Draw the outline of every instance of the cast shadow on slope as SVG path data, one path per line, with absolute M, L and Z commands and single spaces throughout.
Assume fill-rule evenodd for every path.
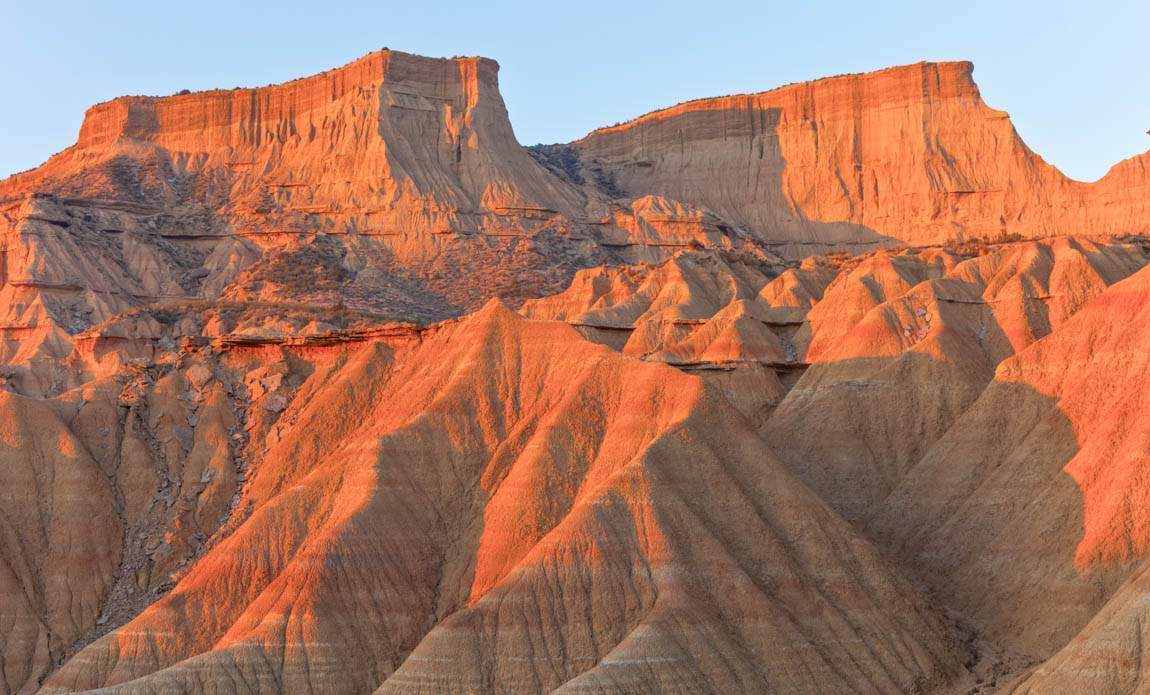
M 1045 660 L 1068 644 L 1105 607 L 1143 556 L 1136 550 L 1110 557 L 1100 554 L 1088 528 L 1106 528 L 1114 512 L 1106 495 L 1085 496 L 1081 478 L 1085 456 L 1076 428 L 1055 399 L 1024 382 L 1016 372 L 1002 368 L 992 382 L 957 382 L 960 367 L 914 351 L 893 359 L 847 360 L 827 367 L 841 381 L 820 399 L 839 419 L 823 437 L 816 429 L 795 434 L 794 439 L 820 438 L 818 442 L 791 443 L 810 457 L 783 456 L 792 470 L 836 507 L 851 512 L 855 525 L 910 577 L 919 582 L 969 630 L 978 657 L 972 669 L 979 679 L 994 681 Z M 771 441 L 777 448 L 788 433 L 778 430 Z M 883 462 L 887 455 L 903 461 Z
M 246 692 L 296 690 L 439 692 L 585 690 L 758 692 L 779 687 L 814 693 L 827 686 L 873 692 L 903 691 L 939 684 L 961 672 L 961 650 L 942 619 L 862 540 L 777 464 L 750 427 L 702 382 L 664 365 L 646 364 L 584 341 L 569 325 L 524 320 L 496 306 L 428 338 L 393 363 L 388 352 L 363 348 L 321 383 L 306 385 L 284 416 L 291 427 L 260 463 L 250 486 L 253 513 L 232 535 L 212 549 L 170 593 L 122 629 L 94 642 L 51 677 L 46 693 L 116 685 L 121 692 L 189 692 L 211 687 Z
M 814 691 L 819 684 L 887 693 L 937 685 L 960 674 L 967 652 L 933 611 L 861 540 L 780 467 L 743 418 L 721 404 L 723 394 L 670 367 L 623 358 L 583 340 L 568 325 L 523 320 L 491 307 L 404 352 L 378 345 L 353 351 L 333 370 L 314 372 L 283 416 L 287 435 L 267 452 L 251 480 L 252 516 L 190 571 L 175 589 L 124 628 L 90 645 L 49 679 L 46 693 L 116 685 L 125 692 L 306 689 L 430 691 L 579 688 L 596 692 L 670 690 L 753 692 L 775 686 Z M 1055 405 L 1014 383 L 995 383 L 1000 400 L 970 412 L 1021 415 L 1005 429 L 973 419 L 973 442 L 950 432 L 908 477 L 908 493 L 885 506 L 898 524 L 880 542 L 978 630 L 1012 650 L 1024 651 L 1011 630 L 1038 615 L 1062 641 L 1088 618 L 1049 610 L 1049 594 L 1096 607 L 1107 597 L 1089 595 L 1091 577 L 1074 574 L 1074 548 L 1082 534 L 1081 499 L 1062 469 L 1077 445 Z M 967 473 L 966 449 L 981 435 L 986 455 Z M 972 578 L 985 594 L 948 582 L 954 574 Z M 989 499 L 983 479 L 1001 496 Z
M 49 403 L 5 392 L 0 398 L 0 418 L 4 441 L 0 442 L 0 612 L 5 617 L 0 623 L 0 692 L 22 692 L 62 660 L 72 642 L 96 621 L 104 594 L 111 584 L 118 559 L 120 529 L 112 496 L 102 485 L 106 474 Z
M 532 152 L 552 173 L 577 185 L 591 185 L 607 195 L 637 197 L 653 194 L 705 207 L 726 221 L 749 230 L 752 237 L 782 256 L 794 258 L 834 251 L 861 251 L 900 244 L 899 240 L 854 222 L 819 219 L 804 212 L 802 201 L 796 200 L 785 180 L 801 174 L 788 171 L 779 135 L 782 108 L 761 108 L 748 99 L 737 119 L 724 115 L 718 126 L 709 110 L 692 111 L 676 116 L 678 123 L 672 138 L 666 137 L 668 129 L 656 122 L 635 124 L 624 134 L 600 135 L 616 141 L 610 161 L 570 144 L 533 147 Z M 712 151 L 735 148 L 745 146 L 745 152 L 731 153 L 730 158 L 745 159 L 745 166 L 733 166 L 724 157 L 714 157 Z M 683 133 L 713 133 L 709 138 L 684 139 Z M 847 182 L 837 177 L 837 184 L 843 191 L 862 182 Z M 703 165 L 687 166 L 691 160 L 698 160 Z
M 924 583 L 934 596 L 1001 654 L 981 654 L 991 662 L 980 665 L 982 677 L 989 678 L 1045 660 L 1072 639 L 1106 603 L 1130 571 L 1128 564 L 1084 566 L 1079 557 L 1090 515 L 1082 490 L 1069 470 L 1081 448 L 1073 425 L 1054 400 L 1026 384 L 1000 375 L 962 412 L 931 446 L 894 481 L 891 492 L 860 515 L 856 525 L 911 577 Z M 840 467 L 840 490 L 856 483 L 861 491 L 873 488 L 865 472 L 851 480 L 849 467 Z M 917 365 L 917 374 L 937 376 L 936 365 Z M 885 423 L 869 420 L 866 425 L 883 432 Z M 908 392 L 911 409 L 925 405 Z M 929 414 L 919 419 L 920 427 L 928 427 L 933 419 Z M 914 362 L 932 361 L 927 355 L 914 355 Z M 906 389 L 923 387 L 922 381 Z

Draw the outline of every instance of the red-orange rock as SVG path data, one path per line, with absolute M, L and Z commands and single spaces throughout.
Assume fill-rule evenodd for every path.
M 1003 686 L 1029 692 L 1129 692 L 1142 686 L 1145 567 L 1150 558 L 1144 414 L 1148 239 L 1146 155 L 1123 163 L 1097 184 L 1071 182 L 1027 149 L 1003 114 L 982 104 L 968 63 L 923 64 L 674 106 L 561 146 L 519 147 L 497 88 L 496 63 L 482 58 L 430 59 L 384 50 L 329 72 L 270 87 L 117 99 L 89 110 L 77 143 L 36 169 L 0 182 L 0 442 L 0 693 L 125 692 L 968 692 Z
M 967 62 L 917 64 L 869 73 L 828 78 L 760 93 L 697 100 L 656 111 L 620 125 L 599 129 L 571 145 L 587 166 L 602 170 L 627 195 L 657 194 L 705 207 L 792 255 L 892 242 L 920 244 L 1017 234 L 1030 238 L 1067 234 L 1150 232 L 1150 154 L 1118 164 L 1094 185 L 1071 181 L 1031 151 L 1016 133 L 1007 114 L 985 105 L 972 78 L 973 66 Z
M 377 342 L 292 355 L 315 366 L 278 422 L 287 428 L 259 457 L 241 501 L 251 515 L 199 560 L 173 590 L 127 625 L 88 646 L 49 678 L 46 693 L 115 685 L 123 692 L 212 689 L 225 682 L 240 692 L 266 688 L 396 692 L 546 691 L 563 688 L 663 690 L 689 682 L 706 689 L 823 691 L 828 685 L 898 691 L 948 679 L 961 670 L 948 628 L 863 540 L 778 465 L 749 426 L 700 380 L 663 365 L 647 364 L 583 340 L 568 325 L 525 320 L 494 302 L 473 317 L 429 331 L 418 343 Z

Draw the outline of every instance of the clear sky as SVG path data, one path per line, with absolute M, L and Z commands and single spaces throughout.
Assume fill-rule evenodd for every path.
M 1020 134 L 1033 149 L 1076 179 L 1095 180 L 1118 160 L 1150 149 L 1150 0 L 1032 1 L 948 0 L 835 2 L 698 0 L 692 2 L 439 0 L 366 1 L 314 0 L 303 2 L 81 0 L 0 0 L 4 30 L 0 43 L 3 97 L 0 101 L 0 177 L 34 166 L 74 141 L 86 107 L 121 94 L 169 94 L 184 89 L 263 85 L 319 72 L 384 46 L 430 56 L 485 55 L 501 62 L 500 84 L 519 140 L 524 144 L 570 141 L 593 129 L 690 98 L 769 89 L 785 83 L 924 60 L 965 59 L 975 61 L 975 77 L 989 105 L 1010 112 Z

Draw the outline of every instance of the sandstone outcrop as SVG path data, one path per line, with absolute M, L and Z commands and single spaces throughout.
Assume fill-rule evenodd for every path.
M 1146 268 L 1102 292 L 1056 330 L 998 366 L 992 383 L 939 441 L 912 467 L 869 524 L 872 534 L 905 558 L 945 596 L 1005 644 L 1032 658 L 1044 658 L 1066 644 L 1061 667 L 1098 646 L 1096 636 L 1070 642 L 1144 560 L 1147 538 L 1138 470 L 1144 462 L 1145 425 L 1140 421 L 1145 354 L 1147 272 Z M 1136 653 L 1124 668 L 1106 667 L 1098 674 L 1097 691 L 1105 691 L 1107 678 L 1139 663 Z M 1129 622 L 1138 614 L 1129 607 L 1106 610 Z M 1086 635 L 1099 635 L 1118 625 L 1092 627 Z
M 761 423 L 805 367 L 794 341 L 805 318 L 837 271 L 834 265 L 813 259 L 779 274 L 777 268 L 748 257 L 721 253 L 687 251 L 661 263 L 584 270 L 577 273 L 565 292 L 525 303 L 520 310 L 527 317 L 563 320 L 577 328 L 585 337 L 644 360 L 670 364 L 699 375 L 726 393 L 734 406 L 754 421 Z
M 166 595 L 124 627 L 87 646 L 48 679 L 46 693 L 117 685 L 117 692 L 318 690 L 400 692 L 659 691 L 689 683 L 700 689 L 822 691 L 829 685 L 879 692 L 943 683 L 962 669 L 950 629 L 870 546 L 777 464 L 750 427 L 701 381 L 663 365 L 647 364 L 582 340 L 563 323 L 527 321 L 495 302 L 462 322 L 435 327 L 416 342 L 365 342 L 354 346 L 290 351 L 289 361 L 309 373 L 256 451 L 242 495 L 243 522 L 198 560 Z M 222 376 L 256 362 L 261 356 L 242 350 L 221 355 Z
M 1142 686 L 1147 549 L 1144 410 L 1150 210 L 1146 155 L 1125 161 L 1092 185 L 1069 180 L 1028 150 L 1004 114 L 983 104 L 967 63 L 922 64 L 673 106 L 565 145 L 520 147 L 498 91 L 496 63 L 482 58 L 429 59 L 385 50 L 322 74 L 268 87 L 116 99 L 89 110 L 76 144 L 0 188 L 0 693 L 339 692 L 1133 692 Z
M 973 66 L 967 62 L 913 64 L 865 74 L 833 77 L 756 94 L 701 99 L 656 111 L 619 125 L 600 129 L 569 145 L 572 171 L 591 170 L 610 181 L 624 196 L 659 194 L 710 209 L 733 225 L 743 227 L 789 256 L 894 243 L 927 244 L 1016 235 L 1034 239 L 1057 235 L 1099 235 L 1150 232 L 1150 154 L 1118 163 L 1102 180 L 1092 184 L 1071 181 L 1026 146 L 1004 112 L 986 106 L 972 77 Z
M 113 313 L 138 300 L 179 297 L 264 296 L 330 303 L 335 298 L 385 312 L 396 318 L 434 321 L 474 309 L 497 293 L 514 302 L 563 288 L 576 268 L 625 260 L 657 260 L 688 244 L 738 248 L 752 243 L 705 210 L 655 197 L 614 201 L 573 186 L 541 166 L 516 141 L 497 84 L 498 64 L 483 58 L 433 59 L 384 50 L 331 71 L 279 85 L 154 97 L 122 97 L 89 109 L 76 143 L 36 169 L 0 182 L 0 227 L 19 244 L 7 258 L 9 277 L 20 278 L 23 287 L 99 292 L 111 306 L 103 312 L 91 297 L 72 297 L 83 312 Z M 327 264 L 318 286 L 275 270 L 307 263 Z

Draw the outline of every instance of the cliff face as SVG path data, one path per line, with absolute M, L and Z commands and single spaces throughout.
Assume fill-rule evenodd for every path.
M 882 692 L 981 691 L 1054 654 L 1029 687 L 1103 691 L 1140 673 L 1143 575 L 1150 538 L 1143 480 L 1149 240 L 1135 236 L 954 243 L 999 234 L 1103 236 L 1146 229 L 1150 156 L 1127 160 L 1094 185 L 1069 181 L 1026 148 L 1004 115 L 982 104 L 968 64 L 920 65 L 675 106 L 567 145 L 523 149 L 516 142 L 488 59 L 430 59 L 384 51 L 323 74 L 272 87 L 114 100 L 90 110 L 76 145 L 0 188 L 0 692 L 330 691 L 335 692 Z M 933 246 L 807 257 L 821 250 L 851 250 L 902 241 Z
M 655 193 L 701 205 L 798 254 L 804 245 L 819 250 L 891 240 L 919 244 L 1012 234 L 1033 237 L 1075 233 L 1101 234 L 1150 230 L 1146 156 L 1116 167 L 1107 178 L 1093 185 L 1072 182 L 1026 147 L 1005 114 L 983 103 L 968 62 L 899 66 L 874 73 L 829 78 L 757 94 L 698 100 L 648 114 L 630 122 L 596 131 L 572 145 L 586 162 L 605 171 L 627 195 Z
M 8 319 L 0 329 L 42 327 L 36 316 L 84 329 L 132 307 L 160 300 L 229 299 L 251 302 L 291 300 L 314 305 L 346 304 L 404 320 L 433 321 L 474 309 L 496 294 L 513 302 L 561 290 L 578 267 L 663 257 L 691 243 L 724 247 L 748 245 L 710 212 L 653 197 L 615 201 L 554 176 L 517 143 L 498 86 L 498 64 L 483 58 L 433 59 L 384 50 L 332 71 L 279 85 L 154 97 L 123 97 L 89 109 L 76 144 L 36 169 L 0 182 L 0 230 L 7 238 L 6 277 L 21 282 L 0 291 L 11 298 Z M 307 280 L 320 267 L 334 271 L 319 282 Z M 74 296 L 42 298 L 45 289 Z M 306 259 L 308 269 L 301 273 L 292 268 Z
M 87 112 L 77 144 L 36 172 L 17 178 L 9 187 L 35 182 L 65 181 L 97 163 L 122 154 L 138 160 L 160 150 L 178 174 L 223 177 L 227 209 L 245 223 L 256 225 L 269 220 L 304 222 L 300 215 L 311 215 L 320 228 L 337 229 L 351 225 L 367 231 L 390 232 L 418 228 L 440 231 L 494 226 L 530 211 L 573 213 L 580 196 L 546 173 L 516 143 L 498 87 L 496 62 L 480 58 L 441 60 L 383 51 L 319 75 L 265 88 L 224 90 L 165 97 L 124 97 L 94 107 Z M 122 195 L 124 190 L 81 184 L 76 193 Z M 175 193 L 161 181 L 162 192 Z

